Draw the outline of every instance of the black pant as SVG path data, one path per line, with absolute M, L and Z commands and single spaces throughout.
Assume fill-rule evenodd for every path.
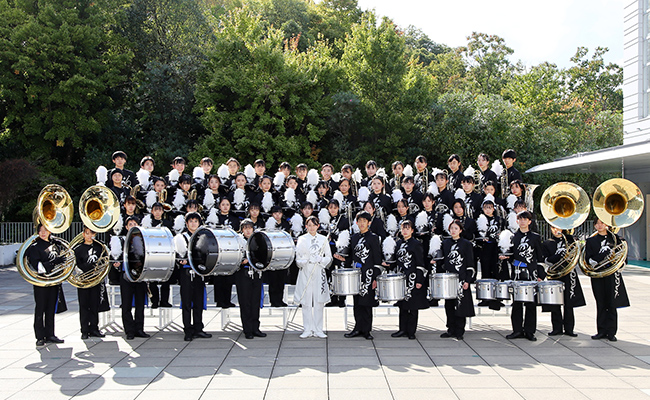
M 570 333 L 573 333 L 575 324 L 575 320 L 574 311 L 573 307 L 565 305 L 564 308 L 564 316 L 563 316 L 560 304 L 551 306 L 551 314 L 552 330 L 555 331 Z
M 537 307 L 534 302 L 512 302 L 512 310 L 511 319 L 513 331 L 514 333 L 522 332 L 530 334 L 534 334 L 536 330 L 536 323 Z M 524 317 L 524 306 L 525 308 L 525 320 Z
M 126 334 L 134 334 L 140 331 L 144 330 L 144 311 L 145 299 L 147 287 L 145 282 L 134 283 L 129 281 L 122 275 L 120 282 L 121 300 L 122 318 L 124 329 Z M 135 303 L 135 318 L 132 313 L 133 303 Z
M 405 332 L 410 336 L 415 335 L 417 327 L 418 321 L 418 317 L 419 313 L 417 309 L 411 309 L 403 304 L 399 304 L 399 331 Z
M 283 298 L 284 296 L 284 288 L 285 282 L 287 278 L 287 270 L 279 270 L 277 271 L 268 271 L 263 273 L 264 280 L 268 283 L 269 299 L 272 306 L 281 306 L 284 302 Z
M 185 334 L 194 334 L 202 331 L 204 327 L 202 320 L 202 315 L 204 303 L 205 285 L 204 281 L 198 274 L 194 274 L 190 268 L 182 268 L 179 278 L 180 288 L 180 292 L 182 307 L 182 317 L 184 330 Z
M 165 305 L 169 303 L 170 291 L 170 284 L 167 282 L 159 283 L 161 282 L 148 282 L 149 290 L 151 294 L 151 308 L 157 308 L 161 305 Z M 160 288 L 158 288 L 158 284 L 160 284 Z
M 89 334 L 98 331 L 99 317 L 98 318 L 100 299 L 100 284 L 89 288 L 78 288 L 79 315 L 80 319 L 81 333 Z
M 447 331 L 450 335 L 458 337 L 464 335 L 466 322 L 466 317 L 461 317 L 456 314 L 456 310 L 458 306 L 458 299 L 445 299 L 445 310 L 447 321 L 446 323 Z
M 372 323 L 373 317 L 372 310 L 372 306 L 359 305 L 360 296 L 358 295 L 353 296 L 354 302 L 353 310 L 355 321 L 355 325 L 354 330 L 358 331 L 365 334 L 371 332 L 372 328 Z
M 497 277 L 498 265 L 498 247 L 496 242 L 485 242 L 480 252 L 481 272 L 482 279 L 489 279 Z
M 218 307 L 230 306 L 232 295 L 232 287 L 235 281 L 233 275 L 229 275 L 225 276 L 213 276 L 213 285 L 215 301 Z
M 58 294 L 60 289 L 60 285 L 42 287 L 34 285 L 33 290 L 35 302 L 34 319 L 34 330 L 36 339 L 45 339 L 51 336 L 54 336 L 55 318 L 55 312 L 58 299 Z
M 617 333 L 617 308 L 614 302 L 614 298 L 613 294 L 614 290 L 614 275 L 612 274 L 603 278 L 591 279 L 592 289 L 596 302 L 596 312 L 597 334 L 614 335 Z
M 242 268 L 235 273 L 235 280 L 242 324 L 244 334 L 252 334 L 260 329 L 260 308 L 262 285 L 262 280 L 256 271 L 251 278 L 248 268 Z

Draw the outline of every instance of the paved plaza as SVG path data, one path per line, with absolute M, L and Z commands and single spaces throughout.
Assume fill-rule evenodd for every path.
M 301 339 L 301 314 L 299 309 L 289 308 L 287 329 L 283 329 L 283 313 L 279 310 L 262 310 L 262 329 L 269 337 L 246 340 L 241 333 L 238 309 L 230 310 L 231 322 L 222 330 L 222 311 L 214 308 L 212 301 L 204 315 L 207 330 L 214 338 L 183 342 L 179 308 L 172 309 L 173 323 L 161 331 L 156 329 L 158 309 L 146 320 L 146 329 L 152 338 L 126 341 L 119 316 L 104 339 L 81 340 L 75 289 L 66 283 L 64 287 L 69 310 L 56 316 L 56 333 L 66 343 L 35 349 L 32 287 L 21 278 L 14 267 L 0 268 L 0 398 L 25 399 L 90 398 L 94 400 L 162 399 L 302 399 L 382 400 L 387 399 L 561 399 L 650 399 L 650 269 L 629 266 L 624 273 L 632 307 L 619 310 L 618 342 L 590 340 L 595 331 L 595 306 L 588 279 L 581 276 L 588 305 L 576 310 L 576 337 L 547 337 L 550 326 L 550 314 L 538 312 L 538 341 L 506 340 L 504 336 L 511 332 L 509 315 L 504 310 L 494 313 L 484 308 L 474 319 L 463 341 L 438 338 L 444 327 L 444 307 L 422 311 L 416 340 L 389 337 L 397 328 L 397 308 L 386 306 L 376 309 L 372 342 L 361 338 L 346 339 L 342 336 L 353 324 L 352 309 L 348 309 L 348 324 L 346 328 L 343 308 L 326 308 L 327 339 Z M 179 302 L 175 289 L 175 305 Z

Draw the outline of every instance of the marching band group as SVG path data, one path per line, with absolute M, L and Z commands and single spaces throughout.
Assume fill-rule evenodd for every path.
M 119 199 L 121 212 L 110 239 L 110 260 L 109 284 L 120 285 L 122 318 L 126 338 L 150 337 L 144 330 L 144 307 L 171 307 L 169 284 L 179 284 L 185 341 L 212 336 L 203 330 L 202 313 L 207 305 L 206 284 L 212 284 L 217 307 L 226 308 L 236 306 L 230 301 L 233 284 L 236 288 L 244 336 L 248 339 L 267 336 L 260 329 L 260 309 L 263 296 L 262 282 L 267 283 L 271 307 L 285 307 L 284 285 L 295 284 L 294 302 L 302 307 L 304 331 L 299 337 L 327 338 L 323 328 L 324 307 L 345 307 L 346 296 L 331 295 L 332 274 L 339 268 L 359 269 L 361 278 L 359 293 L 353 296 L 355 325 L 345 336 L 372 339 L 372 308 L 378 305 L 377 280 L 382 274 L 399 272 L 405 276 L 405 296 L 394 304 L 399 308 L 399 329 L 391 336 L 415 339 L 419 310 L 438 305 L 439 299 L 429 297 L 430 275 L 438 273 L 456 274 L 459 284 L 458 297 L 445 299 L 446 331 L 439 336 L 463 340 L 467 318 L 476 315 L 470 285 L 480 278 L 501 281 L 541 281 L 547 278 L 544 266 L 561 261 L 574 239 L 566 230 L 552 228 L 553 237 L 543 243 L 532 212 L 532 197 L 515 166 L 516 151 L 509 149 L 502 153 L 503 168 L 497 159 L 493 164 L 485 153 L 477 157 L 478 169 L 464 168 L 458 155 L 448 157 L 448 171 L 429 167 L 425 156 L 417 156 L 412 167 L 396 160 L 392 165 L 392 179 L 372 159 L 365 164 L 366 176 L 346 163 L 337 174 L 331 164 L 323 164 L 320 173 L 301 163 L 294 168 L 284 161 L 272 177 L 262 159 L 244 168 L 232 157 L 214 173 L 213 160 L 204 157 L 191 175 L 185 173 L 186 161 L 181 157 L 174 158 L 171 171 L 164 177 L 154 175 L 155 159 L 144 156 L 137 174 L 126 168 L 127 155 L 120 150 L 113 154 L 114 169 L 98 168 L 97 178 Z M 286 269 L 261 272 L 246 257 L 234 274 L 204 277 L 189 266 L 187 250 L 191 237 L 201 226 L 226 227 L 238 232 L 243 243 L 258 229 L 285 231 L 295 239 L 295 261 Z M 127 231 L 138 226 L 146 228 L 164 227 L 175 233 L 176 267 L 167 282 L 133 282 L 125 277 L 123 253 Z M 629 305 L 620 272 L 591 279 L 597 306 L 597 334 L 591 338 L 616 340 L 617 308 Z M 544 305 L 541 310 L 551 312 L 552 330 L 549 334 L 575 336 L 574 308 L 587 304 L 575 268 L 562 277 L 550 277 L 564 282 L 564 305 Z M 54 335 L 54 316 L 61 291 L 60 285 L 34 286 L 36 346 L 64 342 Z M 37 236 L 24 256 L 37 274 L 48 274 L 63 258 L 61 247 L 50 241 L 50 233 L 44 225 L 38 225 Z M 102 293 L 99 286 L 78 289 L 82 339 L 104 336 L 97 325 Z M 598 219 L 595 225 L 598 234 L 586 239 L 585 258 L 590 264 L 606 263 L 613 249 L 623 240 Z M 515 301 L 512 305 L 512 332 L 505 337 L 535 340 L 537 303 Z M 83 242 L 73 250 L 77 268 L 86 271 L 99 261 L 101 250 L 90 227 L 84 229 Z M 477 305 L 498 309 L 504 304 L 497 300 L 482 300 Z M 139 244 L 133 241 L 128 258 L 137 261 Z

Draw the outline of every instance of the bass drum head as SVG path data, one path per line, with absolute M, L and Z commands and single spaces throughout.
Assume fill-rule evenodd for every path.
M 127 279 L 132 282 L 140 282 L 140 281 L 144 267 L 145 255 L 144 239 L 142 233 L 141 228 L 137 227 L 133 227 L 128 232 L 125 240 L 124 253 L 124 268 Z
M 175 264 L 175 249 L 173 240 L 173 236 L 170 230 L 166 228 L 150 228 L 134 227 L 129 230 L 126 237 L 124 249 L 125 269 L 125 275 L 128 280 L 132 282 L 147 282 L 154 281 L 167 282 L 173 272 Z
M 268 235 L 263 231 L 256 231 L 248 240 L 247 257 L 252 266 L 259 270 L 265 270 L 269 265 L 273 255 L 272 248 L 272 244 Z
M 229 228 L 211 229 L 213 228 L 204 227 L 197 230 L 191 238 L 189 245 L 188 260 L 191 267 L 196 273 L 202 276 L 213 275 L 231 275 L 239 269 L 244 257 L 244 253 L 241 246 L 239 235 L 233 230 Z
M 270 231 L 259 230 L 253 233 L 248 240 L 247 247 L 247 257 L 253 267 L 259 270 L 280 270 L 288 268 L 295 258 L 295 246 L 293 239 L 289 233 L 280 230 Z

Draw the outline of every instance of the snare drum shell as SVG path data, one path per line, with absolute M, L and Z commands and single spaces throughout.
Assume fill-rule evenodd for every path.
M 382 274 L 377 277 L 377 295 L 379 300 L 386 302 L 403 300 L 405 296 L 406 282 L 404 274 L 400 273 L 393 273 L 391 274 Z
M 128 233 L 125 242 L 124 250 L 125 268 L 125 277 L 132 282 L 146 282 L 157 281 L 164 282 L 168 280 L 173 272 L 176 259 L 175 247 L 172 233 L 168 228 L 162 227 L 153 228 L 133 227 Z M 144 256 L 142 271 L 139 276 L 135 277 L 131 275 L 128 259 L 128 252 L 131 239 L 134 235 L 139 235 L 142 239 L 144 247 Z
M 497 300 L 511 300 L 512 282 L 513 281 L 505 281 L 503 282 L 498 282 L 496 285 L 496 291 L 495 296 Z
M 564 283 L 560 281 L 543 281 L 537 283 L 538 295 L 539 303 L 545 305 L 564 305 Z
M 480 279 L 476 281 L 476 298 L 479 300 L 496 300 L 496 286 L 498 281 L 494 279 Z
M 439 273 L 431 275 L 430 281 L 431 293 L 434 299 L 454 299 L 458 298 L 459 284 L 459 279 L 458 274 L 450 273 Z
M 357 268 L 342 268 L 332 271 L 332 277 L 333 295 L 339 296 L 358 295 L 360 291 L 361 279 L 361 270 Z
M 532 303 L 536 302 L 535 298 L 536 290 L 536 282 L 532 281 L 513 281 L 513 301 L 518 302 L 525 302 Z

